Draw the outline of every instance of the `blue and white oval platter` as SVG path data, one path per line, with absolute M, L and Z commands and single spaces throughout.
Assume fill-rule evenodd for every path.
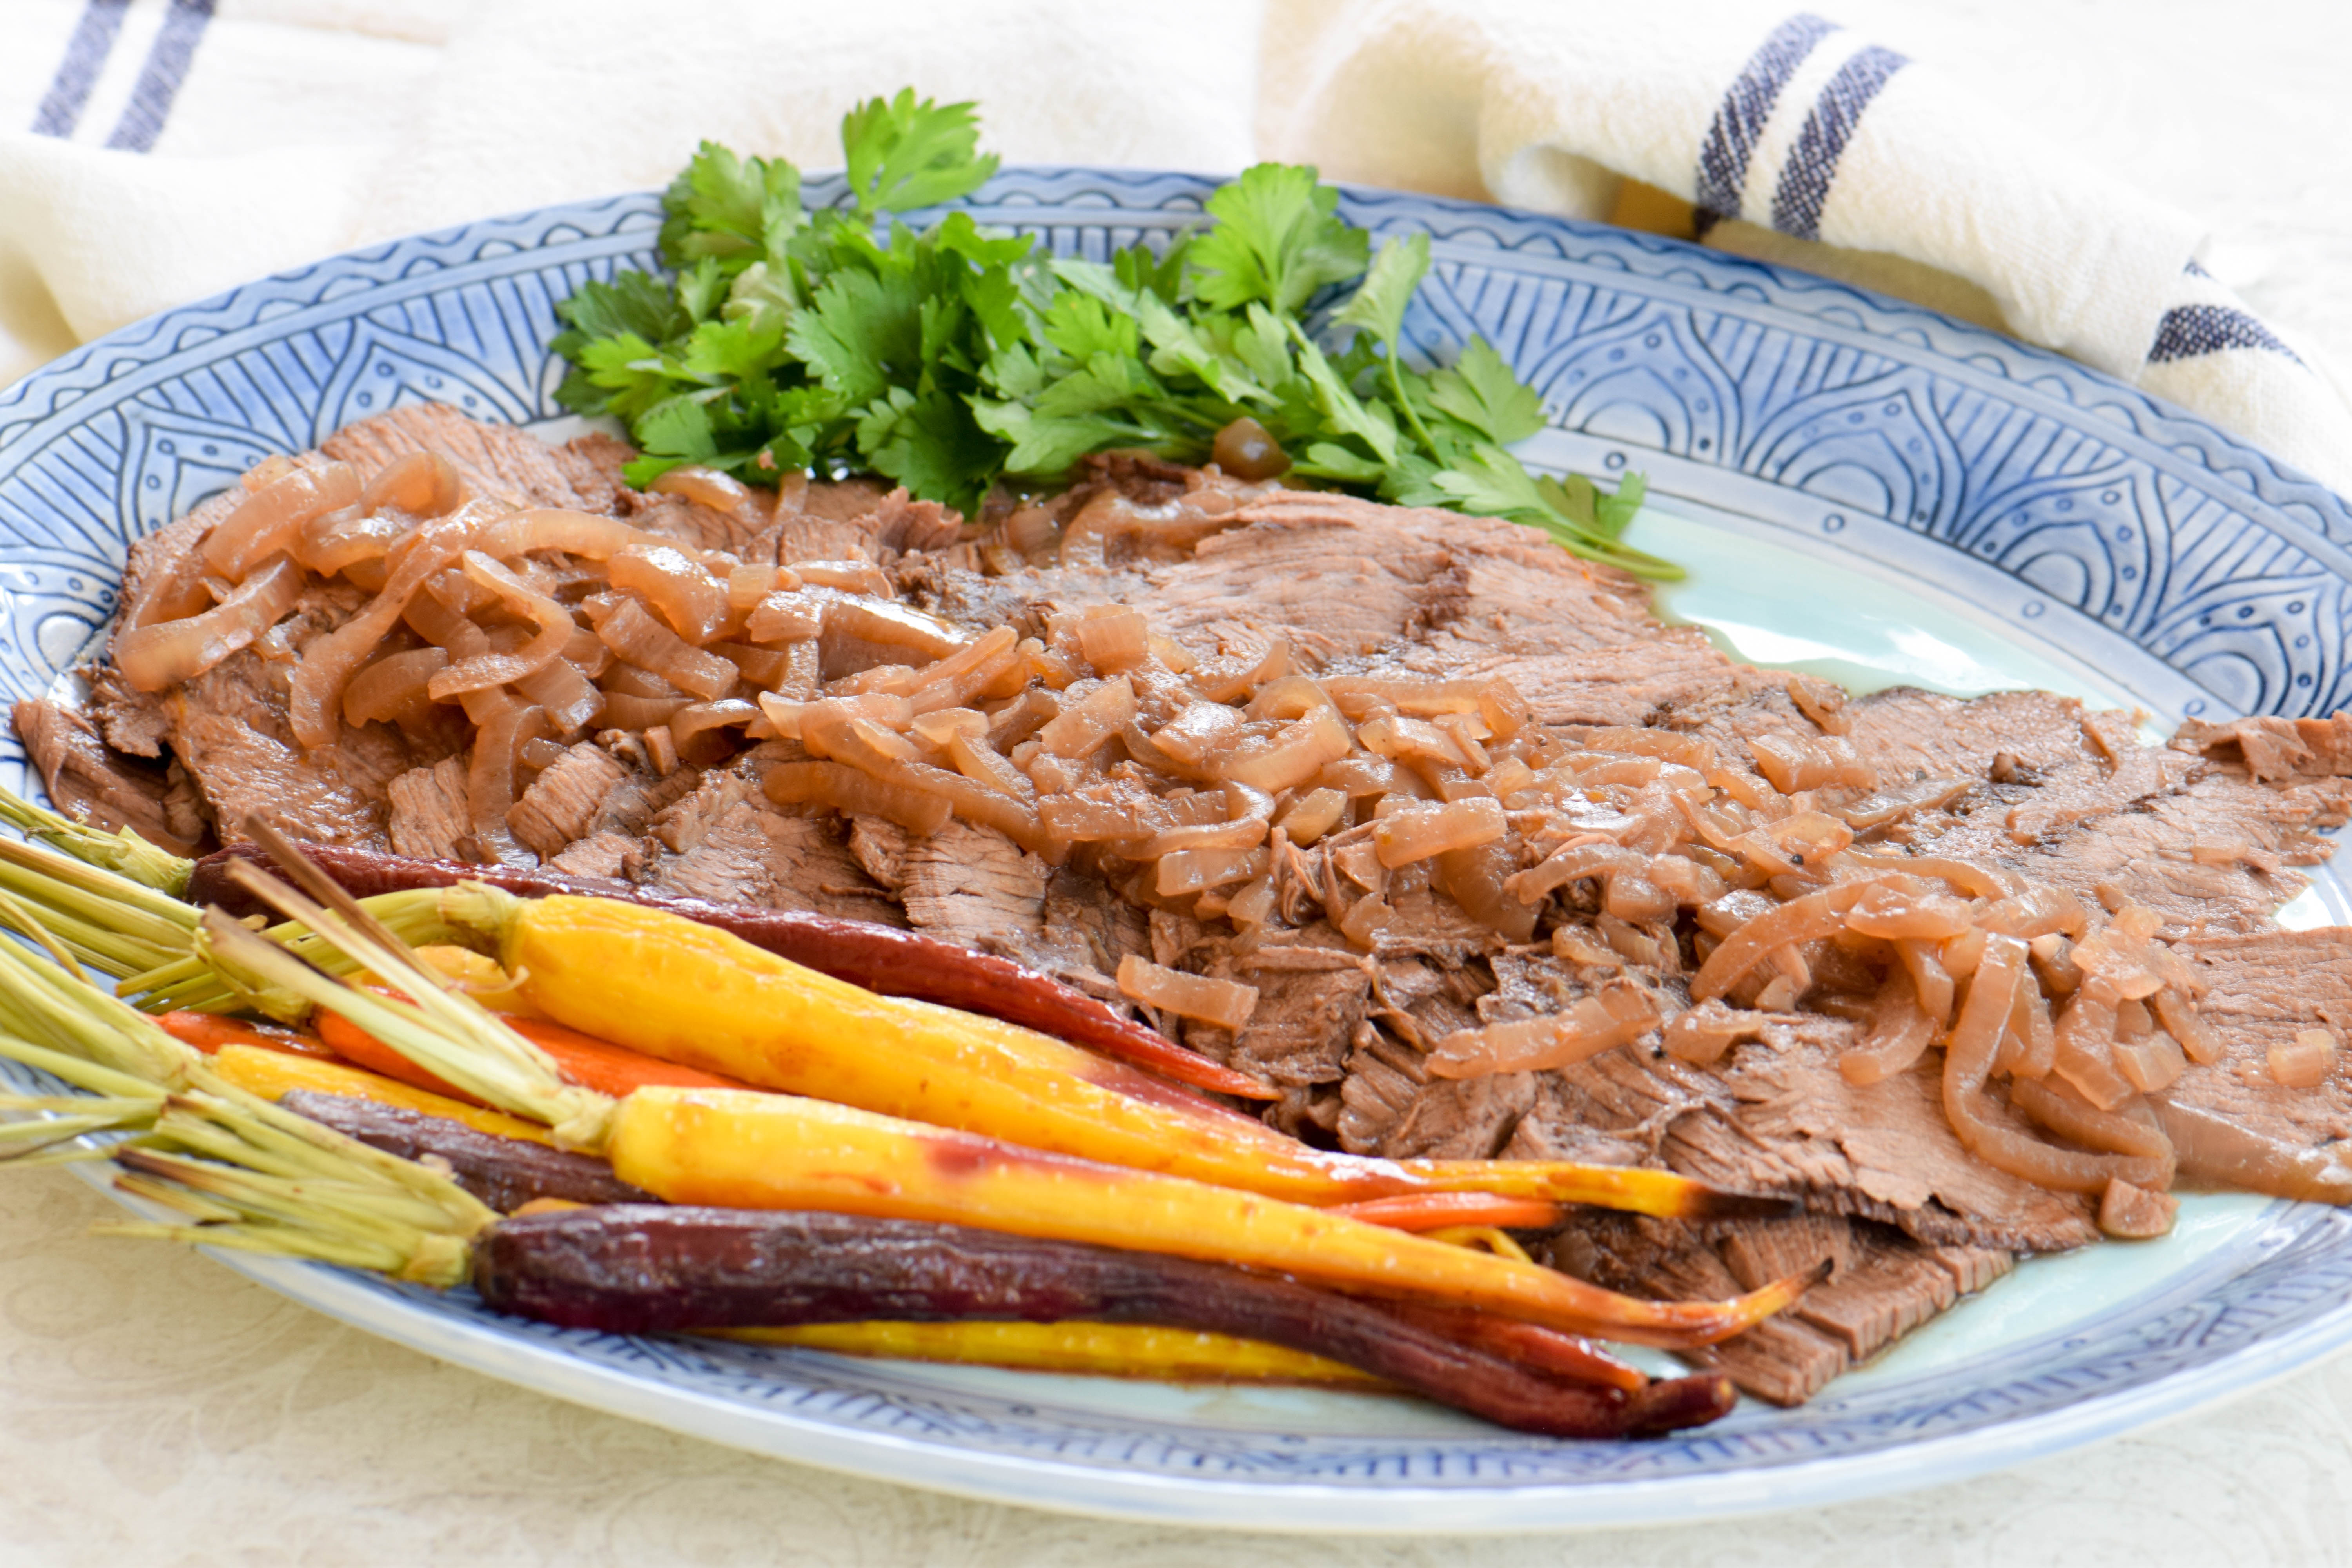
M 1408 319 L 1408 336 L 1435 358 L 1482 332 L 1544 394 L 1551 425 L 1522 448 L 1539 466 L 1649 476 L 1654 503 L 1634 540 L 1694 569 L 1661 603 L 1748 659 L 1813 668 L 1864 686 L 1908 681 L 1960 692 L 2036 685 L 2146 709 L 2158 732 L 2188 715 L 2327 714 L 2352 699 L 2346 606 L 2352 591 L 2352 509 L 2206 423 L 2057 357 L 1855 289 L 1635 234 L 1419 196 L 1354 190 L 1341 211 L 1379 236 L 1429 232 L 1435 263 Z M 292 1299 L 445 1360 L 577 1402 L 775 1457 L 1002 1501 L 1142 1520 L 1308 1531 L 1535 1530 L 1668 1521 L 1831 1502 L 2008 1466 L 2184 1411 L 2310 1364 L 2352 1339 L 2352 1220 L 2329 1210 L 2242 1197 L 2190 1198 L 2174 1237 L 2031 1263 L 1793 1412 L 1747 1404 L 1722 1423 L 1667 1442 L 1572 1443 L 1518 1436 L 1408 1400 L 1297 1390 L 1212 1390 L 842 1359 L 808 1352 L 558 1331 L 488 1314 L 465 1292 L 442 1297 L 322 1267 L 223 1258 Z M 480 223 L 333 258 L 121 330 L 0 394 L 0 694 L 52 690 L 111 616 L 127 542 L 227 485 L 255 461 L 406 401 L 444 400 L 481 417 L 562 431 L 553 307 L 583 281 L 652 262 L 659 208 L 635 195 Z M 1194 175 L 1034 169 L 1003 174 L 969 205 L 982 221 L 1042 235 L 1055 250 L 1090 256 L 1194 224 L 1211 183 Z M 2289 911 L 2299 924 L 2344 921 L 2344 894 L 2326 879 Z M 0 742 L 0 783 L 25 787 L 22 751 Z

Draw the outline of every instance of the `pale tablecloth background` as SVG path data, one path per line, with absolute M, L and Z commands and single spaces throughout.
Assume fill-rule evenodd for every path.
M 57 1563 L 731 1563 L 1184 1568 L 1248 1558 L 1282 1564 L 1514 1568 L 1557 1563 L 2352 1563 L 2352 1360 L 2316 1370 L 2221 1408 L 2013 1473 L 1802 1515 L 1594 1535 L 1467 1540 L 1240 1538 L 1074 1520 L 975 1504 L 757 1459 L 517 1391 L 390 1346 L 289 1305 L 195 1256 L 84 1236 L 109 1207 L 66 1175 L 43 1172 L 6 1178 L 0 1239 L 0 1562 Z M 2215 234 L 2203 264 L 2252 310 L 2326 363 L 2352 363 L 2352 142 L 2342 105 L 2352 62 L 2352 9 L 2323 0 L 1852 0 L 1831 14 L 1943 70 L 2036 131 L 2186 212 Z M 0 2 L 0 74 L 52 71 L 55 53 L 10 47 L 9 6 Z M 425 73 L 446 5 L 420 8 L 416 70 Z M 20 347 L 62 323 L 5 323 Z M 322 236 L 351 215 L 319 214 Z

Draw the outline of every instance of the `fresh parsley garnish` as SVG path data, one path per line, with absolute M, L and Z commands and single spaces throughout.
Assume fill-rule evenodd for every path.
M 1432 259 L 1425 234 L 1382 245 L 1337 215 L 1338 194 L 1307 167 L 1261 163 L 1211 195 L 1202 226 L 1157 251 L 1139 244 L 1099 263 L 1045 255 L 1030 237 L 991 234 L 957 211 L 916 230 L 900 216 L 968 196 L 994 173 L 971 103 L 940 105 L 908 91 L 860 104 L 841 124 L 848 194 L 843 204 L 808 211 L 794 166 L 705 142 L 665 194 L 660 246 L 670 277 L 634 271 L 584 285 L 557 309 L 567 327 L 552 345 L 572 366 L 557 396 L 576 412 L 623 418 L 644 453 L 625 472 L 637 486 L 689 462 L 772 485 L 789 471 L 873 472 L 972 515 L 992 486 L 1048 487 L 1088 452 L 1137 447 L 1181 462 L 1205 462 L 1220 429 L 1253 418 L 1290 458 L 1298 481 L 1539 525 L 1572 552 L 1656 578 L 1680 570 L 1621 542 L 1645 489 L 1636 474 L 1608 492 L 1582 477 L 1534 476 L 1507 449 L 1544 426 L 1540 400 L 1491 345 L 1474 336 L 1446 367 L 1417 371 L 1403 353 L 1405 315 Z M 1334 336 L 1308 330 L 1319 304 Z

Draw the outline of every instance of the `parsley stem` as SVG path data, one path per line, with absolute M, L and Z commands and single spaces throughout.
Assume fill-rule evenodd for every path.
M 1424 451 L 1434 460 L 1443 461 L 1442 454 L 1404 390 L 1400 373 L 1401 352 L 1399 342 L 1391 341 L 1383 345 L 1386 350 L 1386 374 L 1392 392 L 1409 425 Z

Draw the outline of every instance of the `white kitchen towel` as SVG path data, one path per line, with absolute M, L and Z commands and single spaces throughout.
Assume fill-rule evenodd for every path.
M 2258 319 L 2198 264 L 2208 238 L 2192 218 L 2029 135 L 1933 69 L 1820 15 L 1738 0 L 1200 0 L 1181 8 L 1056 0 L 863 0 L 853 5 L 733 0 L 0 0 L 0 382 L 99 331 L 337 248 L 551 201 L 661 184 L 704 136 L 822 168 L 838 163 L 835 127 L 853 100 L 898 87 L 982 102 L 989 144 L 1011 160 L 1233 170 L 1258 156 L 1314 162 L 1330 177 L 1476 197 L 1569 216 L 1628 221 L 1895 292 L 2053 348 L 2208 416 L 2336 488 L 2352 493 L 2352 410 L 2287 331 Z

